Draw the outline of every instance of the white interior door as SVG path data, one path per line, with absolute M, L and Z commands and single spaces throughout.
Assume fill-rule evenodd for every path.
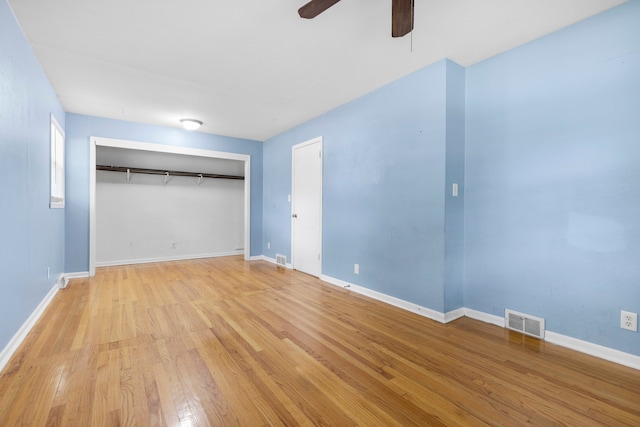
M 319 277 L 321 273 L 322 233 L 322 137 L 293 146 L 292 209 L 292 264 L 294 269 Z

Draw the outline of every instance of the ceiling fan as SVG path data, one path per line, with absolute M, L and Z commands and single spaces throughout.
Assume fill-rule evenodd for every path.
M 392 0 L 392 37 L 402 37 L 411 32 L 413 28 L 414 12 L 414 0 Z M 301 17 L 307 19 L 312 19 L 341 0 L 311 0 L 297 11 Z

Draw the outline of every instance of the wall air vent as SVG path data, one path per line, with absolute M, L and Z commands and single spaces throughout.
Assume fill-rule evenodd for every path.
M 276 255 L 276 264 L 283 267 L 286 267 L 287 259 L 285 255 L 277 254 Z
M 528 335 L 538 338 L 544 339 L 544 319 L 534 316 L 507 309 L 505 311 L 505 323 L 507 328 Z

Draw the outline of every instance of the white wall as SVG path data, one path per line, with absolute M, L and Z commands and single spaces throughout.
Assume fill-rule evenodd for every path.
M 96 179 L 96 265 L 109 265 L 222 255 L 234 253 L 242 253 L 244 233 L 244 184 L 243 180 L 207 179 L 197 186 L 197 178 L 185 177 L 172 177 L 165 186 L 163 176 L 132 174 L 130 182 L 126 182 L 126 173 L 98 171 Z

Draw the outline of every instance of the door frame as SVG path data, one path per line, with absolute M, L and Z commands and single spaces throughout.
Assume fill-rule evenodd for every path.
M 102 146 L 147 151 L 215 158 L 244 161 L 244 260 L 250 260 L 250 196 L 251 178 L 250 174 L 251 164 L 251 155 L 234 153 L 160 144 L 98 137 L 91 136 L 90 141 L 90 228 L 89 263 L 89 276 L 95 276 L 96 270 L 96 241 L 97 237 L 96 218 L 96 146 Z
M 318 276 L 319 278 L 322 273 L 323 257 L 322 248 L 323 226 L 323 182 L 324 160 L 323 136 L 319 136 L 314 138 L 292 146 L 292 167 L 291 171 L 292 175 L 291 186 L 291 210 L 290 214 L 291 228 L 291 263 L 292 269 L 295 269 L 295 248 L 294 221 L 292 215 L 294 214 L 295 198 L 295 150 L 312 144 L 319 143 L 321 160 L 320 177 L 320 192 L 319 196 L 320 200 L 320 210 L 319 215 L 320 219 L 319 230 L 319 237 L 320 269 Z

